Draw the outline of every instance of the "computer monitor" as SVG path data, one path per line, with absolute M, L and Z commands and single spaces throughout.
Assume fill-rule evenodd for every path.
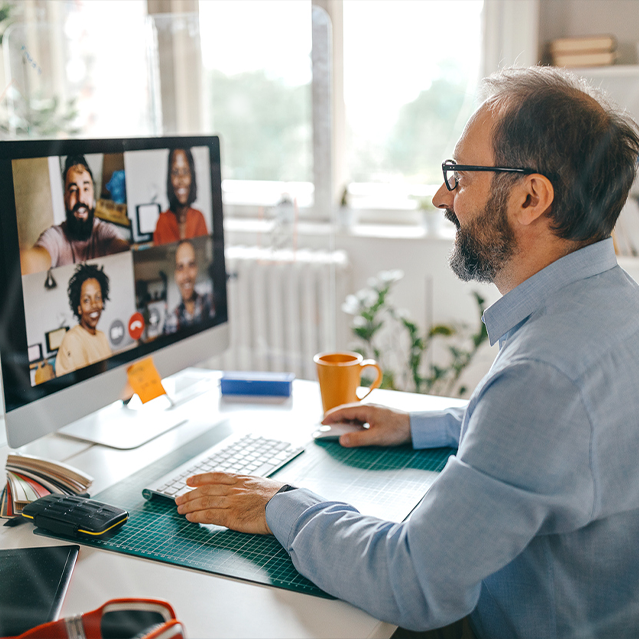
M 8 445 L 17 448 L 55 430 L 120 448 L 135 446 L 176 424 L 170 410 L 133 412 L 120 402 L 127 380 L 127 369 L 136 361 L 150 357 L 163 378 L 225 350 L 229 342 L 223 229 L 219 140 L 215 135 L 126 139 L 9 141 L 0 144 L 0 351 Z M 127 433 L 138 433 L 131 441 L 121 441 Z

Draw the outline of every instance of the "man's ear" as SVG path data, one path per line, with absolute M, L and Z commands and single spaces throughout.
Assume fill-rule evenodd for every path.
M 533 174 L 526 177 L 515 189 L 516 197 L 514 204 L 517 208 L 515 215 L 519 223 L 526 226 L 531 224 L 546 214 L 550 209 L 554 200 L 554 189 L 552 184 L 549 179 L 542 175 L 538 174 Z

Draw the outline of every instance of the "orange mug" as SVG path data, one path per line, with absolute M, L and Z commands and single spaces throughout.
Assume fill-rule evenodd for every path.
M 382 370 L 376 361 L 372 359 L 364 360 L 361 354 L 354 352 L 333 352 L 331 353 L 320 353 L 314 356 L 324 412 L 338 405 L 355 402 L 362 400 L 374 389 L 380 387 L 382 380 Z M 377 376 L 370 388 L 362 397 L 357 397 L 356 390 L 360 384 L 361 372 L 368 367 L 374 367 L 377 371 Z

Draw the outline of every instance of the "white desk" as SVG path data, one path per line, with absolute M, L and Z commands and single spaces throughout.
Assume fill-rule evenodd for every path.
M 145 597 L 165 599 L 171 603 L 185 627 L 188 639 L 223 638 L 332 638 L 390 637 L 395 628 L 342 601 L 333 601 L 271 587 L 257 585 L 134 557 L 82 546 L 62 612 L 63 617 L 92 610 L 113 597 Z M 67 462 L 91 474 L 95 479 L 91 494 L 96 494 L 204 432 L 222 419 L 230 416 L 238 429 L 265 430 L 306 441 L 322 413 L 318 385 L 314 382 L 295 380 L 292 398 L 271 403 L 260 401 L 232 402 L 220 397 L 217 381 L 219 373 L 211 372 L 212 382 L 208 392 L 185 405 L 189 418 L 188 422 L 134 450 L 120 451 L 59 436 L 49 436 L 22 448 L 20 452 L 35 454 Z M 408 410 L 436 409 L 464 402 L 413 394 L 375 390 L 368 399 L 374 402 Z M 58 545 L 62 542 L 33 534 L 31 525 L 25 524 L 14 528 L 0 527 L 0 548 Z M 5 443 L 0 449 L 0 462 L 3 468 L 9 450 Z

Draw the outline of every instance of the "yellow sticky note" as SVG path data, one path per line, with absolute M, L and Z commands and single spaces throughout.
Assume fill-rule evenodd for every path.
M 162 385 L 160 376 L 153 362 L 153 358 L 149 357 L 130 366 L 127 370 L 128 380 L 135 393 L 137 393 L 143 404 L 166 393 Z

